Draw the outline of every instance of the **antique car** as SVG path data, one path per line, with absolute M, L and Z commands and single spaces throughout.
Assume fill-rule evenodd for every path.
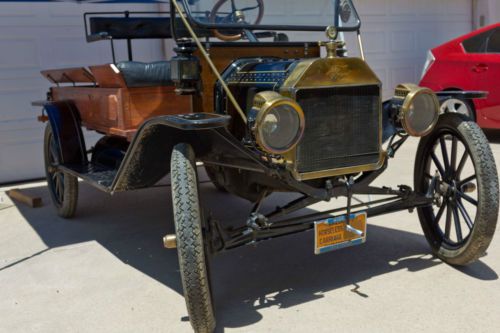
M 438 91 L 456 91 L 481 90 L 489 92 L 487 98 L 474 100 L 463 99 L 458 95 L 442 102 L 441 106 L 442 112 L 454 112 L 463 114 L 476 121 L 481 128 L 500 129 L 500 23 L 496 23 L 452 40 L 429 51 L 423 71 L 420 85 Z
M 77 206 L 79 179 L 109 193 L 148 188 L 170 174 L 175 228 L 175 234 L 163 237 L 165 248 L 177 249 L 186 306 L 195 332 L 212 332 L 216 326 L 211 291 L 209 262 L 215 254 L 278 237 L 308 231 L 315 235 L 311 250 L 318 254 L 364 243 L 367 238 L 367 218 L 398 211 L 417 211 L 425 235 L 434 254 L 450 265 L 468 265 L 484 255 L 494 234 L 498 213 L 498 180 L 495 162 L 488 142 L 480 128 L 462 114 L 440 114 L 440 100 L 455 98 L 484 98 L 486 93 L 470 91 L 433 93 L 430 89 L 407 83 L 398 84 L 391 99 L 382 102 L 381 82 L 365 61 L 358 14 L 351 0 L 313 1 L 310 6 L 315 15 L 281 15 L 278 25 L 276 15 L 266 16 L 266 8 L 282 8 L 284 2 L 276 0 L 172 0 L 169 13 L 86 13 L 84 19 L 88 42 L 125 40 L 129 47 L 129 61 L 116 62 L 115 53 L 111 64 L 43 71 L 43 75 L 54 84 L 42 106 L 41 121 L 47 121 L 44 149 L 48 187 L 58 214 L 66 219 L 74 216 Z M 198 186 L 197 164 L 203 164 L 216 188 L 250 201 L 253 207 L 247 218 L 235 226 L 203 212 Z M 372 186 L 373 181 L 383 173 L 400 148 L 411 136 L 420 138 L 415 161 L 413 188 L 404 184 L 396 188 Z M 147 38 L 169 39 L 174 42 L 176 55 L 168 61 L 145 63 L 133 61 L 132 40 Z M 274 192 L 294 192 L 296 199 L 272 211 L 264 211 L 263 202 Z M 347 206 L 313 213 L 300 213 L 305 207 L 347 197 Z M 82 128 L 99 132 L 104 136 L 92 147 L 86 147 Z M 325 41 L 303 40 L 309 33 L 323 34 Z M 370 194 L 370 201 L 360 203 L 353 200 L 353 195 Z M 346 44 L 349 33 L 354 38 L 349 52 Z M 355 48 L 361 57 L 353 56 Z

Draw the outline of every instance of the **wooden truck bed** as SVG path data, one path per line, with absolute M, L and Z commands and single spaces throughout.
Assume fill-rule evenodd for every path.
M 42 75 L 58 86 L 51 88 L 52 97 L 54 101 L 71 101 L 79 111 L 83 126 L 91 130 L 95 130 L 104 134 L 124 137 L 130 141 L 141 124 L 149 118 L 162 115 L 190 113 L 192 109 L 191 96 L 177 96 L 173 86 L 127 87 L 125 81 L 117 68 L 110 64 L 99 66 L 92 66 L 88 68 L 72 68 L 42 71 Z

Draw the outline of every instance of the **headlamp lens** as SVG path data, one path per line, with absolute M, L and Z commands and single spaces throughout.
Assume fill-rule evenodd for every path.
M 261 126 L 261 138 L 264 144 L 275 151 L 282 151 L 287 150 L 296 143 L 297 138 L 301 131 L 301 121 L 299 115 L 292 106 L 285 104 L 274 107 L 265 114 Z

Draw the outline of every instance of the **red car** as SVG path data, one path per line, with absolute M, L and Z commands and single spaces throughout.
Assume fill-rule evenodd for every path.
M 426 63 L 424 67 L 422 78 L 420 85 L 431 88 L 435 91 L 452 91 L 457 90 L 461 91 L 470 90 L 489 92 L 488 97 L 483 99 L 477 99 L 472 102 L 459 98 L 449 99 L 441 103 L 443 112 L 457 112 L 465 114 L 476 120 L 479 125 L 484 128 L 500 128 L 500 23 L 497 23 L 453 40 L 429 51 Z

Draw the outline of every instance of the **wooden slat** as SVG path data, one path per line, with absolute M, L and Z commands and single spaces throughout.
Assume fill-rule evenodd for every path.
M 41 71 L 42 75 L 50 81 L 50 82 L 58 84 L 65 83 L 70 83 L 74 84 L 79 83 L 90 83 L 95 84 L 95 79 L 91 72 L 87 68 L 81 67 L 76 68 L 71 68 L 57 69 L 47 70 Z

